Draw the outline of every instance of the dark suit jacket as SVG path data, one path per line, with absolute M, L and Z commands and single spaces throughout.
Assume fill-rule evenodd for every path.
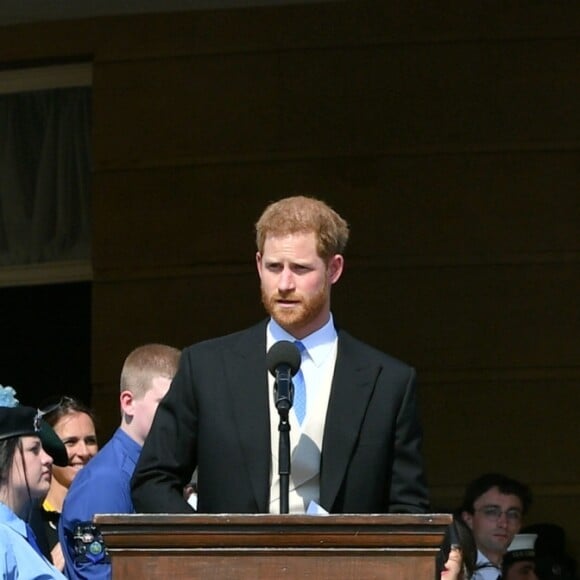
M 167 395 L 160 404 L 134 474 L 132 484 L 133 501 L 137 512 L 186 513 L 192 510 L 183 498 L 182 489 L 198 466 L 198 511 L 204 513 L 267 513 L 269 505 L 271 447 L 266 356 L 266 322 L 246 330 L 194 345 L 183 351 L 178 372 Z M 338 330 L 337 358 L 326 419 L 321 457 L 320 505 L 331 513 L 424 512 L 429 508 L 421 454 L 421 431 L 417 413 L 414 369 Z

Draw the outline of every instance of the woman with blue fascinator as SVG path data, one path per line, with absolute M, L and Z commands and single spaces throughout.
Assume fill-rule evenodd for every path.
M 42 414 L 33 408 L 19 405 L 13 388 L 0 386 L 0 576 L 5 580 L 36 580 L 65 579 L 64 575 L 60 572 L 42 555 L 33 532 L 28 523 L 31 512 L 35 504 L 46 495 L 50 487 L 53 463 L 66 466 L 67 460 L 66 449 L 49 425 L 42 420 Z

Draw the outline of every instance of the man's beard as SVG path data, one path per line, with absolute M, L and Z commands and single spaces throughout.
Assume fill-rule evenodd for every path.
M 326 282 L 322 288 L 312 297 L 305 299 L 298 294 L 294 293 L 282 295 L 278 293 L 272 296 L 267 296 L 262 286 L 261 291 L 262 302 L 269 315 L 283 328 L 291 334 L 302 329 L 318 317 L 325 308 L 328 300 L 328 282 Z M 282 307 L 276 302 L 281 299 L 286 300 L 293 300 L 300 299 L 301 301 L 292 307 Z

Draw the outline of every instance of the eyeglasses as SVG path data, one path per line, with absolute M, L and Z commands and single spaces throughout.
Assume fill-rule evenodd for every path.
M 515 508 L 511 508 L 507 510 L 503 511 L 501 507 L 496 505 L 489 505 L 473 510 L 476 512 L 481 512 L 485 518 L 491 521 L 498 521 L 504 513 L 507 521 L 514 523 L 518 523 L 522 520 L 522 515 L 521 511 Z

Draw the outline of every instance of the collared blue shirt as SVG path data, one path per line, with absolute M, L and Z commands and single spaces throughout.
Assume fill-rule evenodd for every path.
M 111 565 L 104 553 L 88 561 L 76 553 L 74 535 L 78 525 L 90 524 L 95 514 L 117 514 L 135 513 L 131 495 L 130 482 L 142 447 L 119 428 L 108 443 L 78 472 L 65 498 L 59 525 L 59 537 L 66 563 L 65 572 L 69 579 L 111 579 Z
M 65 578 L 48 560 L 39 554 L 27 539 L 26 523 L 21 519 L 7 506 L 0 502 L 0 577 L 5 580 L 64 580 Z
M 301 368 L 306 385 L 307 393 L 306 401 L 307 413 L 314 401 L 316 401 L 317 387 L 332 379 L 336 360 L 336 351 L 338 336 L 331 313 L 329 319 L 321 328 L 300 340 L 305 350 L 302 356 Z M 267 326 L 266 341 L 267 351 L 276 342 L 284 340 L 292 342 L 297 340 L 277 323 L 274 319 L 270 319 Z
M 477 554 L 476 569 L 470 580 L 497 580 L 501 574 L 501 569 L 490 562 L 490 561 L 482 552 L 478 550 Z

